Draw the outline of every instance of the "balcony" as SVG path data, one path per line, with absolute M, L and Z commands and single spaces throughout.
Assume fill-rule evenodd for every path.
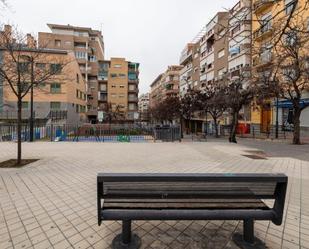
M 108 81 L 108 73 L 106 72 L 99 72 L 98 76 L 98 80 L 101 81 Z
M 137 79 L 129 78 L 128 79 L 128 83 L 137 84 L 139 83 L 139 79 L 135 78 Z
M 180 60 L 180 65 L 185 65 L 191 58 L 192 60 L 192 54 L 193 56 L 192 50 L 188 51 L 189 50 L 185 50 L 182 54 Z
M 260 13 L 264 11 L 268 8 L 272 6 L 276 1 L 277 0 L 256 0 L 253 5 L 254 12 L 257 14 L 258 13 Z
M 129 86 L 128 92 L 131 93 L 138 93 L 139 92 L 138 88 L 130 88 Z
M 86 115 L 89 116 L 97 116 L 97 110 L 95 109 L 90 109 L 92 110 L 87 110 Z
M 272 53 L 268 53 L 270 52 L 266 53 L 263 53 L 258 57 L 253 58 L 253 66 L 257 68 L 262 67 L 266 67 L 270 65 L 272 61 L 273 57 Z
M 138 102 L 138 97 L 136 96 L 130 96 L 129 94 L 128 101 L 129 102 Z
M 261 41 L 265 39 L 273 34 L 273 29 L 270 23 L 260 28 L 253 33 L 253 38 L 257 41 Z

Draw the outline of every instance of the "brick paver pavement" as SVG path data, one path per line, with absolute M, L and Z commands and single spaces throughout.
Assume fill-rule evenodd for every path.
M 255 235 L 267 244 L 268 248 L 309 248 L 309 162 L 289 157 L 270 157 L 266 160 L 254 160 L 241 156 L 248 150 L 252 150 L 252 145 L 233 145 L 221 142 L 151 143 L 132 143 L 128 144 L 114 143 L 58 143 L 38 142 L 31 144 L 27 143 L 23 144 L 25 158 L 40 158 L 41 160 L 21 169 L 0 169 L 0 248 L 109 248 L 112 240 L 120 231 L 122 225 L 118 222 L 105 222 L 101 227 L 97 227 L 96 206 L 96 173 L 101 172 L 258 172 L 285 172 L 289 177 L 289 183 L 286 210 L 283 225 L 278 227 L 269 222 L 255 222 Z M 149 222 L 134 222 L 133 227 L 135 231 L 142 239 L 142 248 L 207 248 L 211 249 L 222 248 L 237 248 L 230 238 L 235 231 L 242 231 L 242 221 L 183 221 L 175 222 L 151 221 Z M 15 157 L 16 143 L 0 143 L 0 161 Z

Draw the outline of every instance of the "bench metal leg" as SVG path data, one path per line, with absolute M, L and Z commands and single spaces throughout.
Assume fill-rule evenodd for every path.
M 254 243 L 254 220 L 252 219 L 248 219 L 243 221 L 243 234 L 244 232 L 243 237 L 245 242 L 252 244 Z
M 140 248 L 141 244 L 141 240 L 136 234 L 132 234 L 131 229 L 131 220 L 123 220 L 122 223 L 122 233 L 116 236 L 113 241 L 112 244 L 112 248 L 115 249 L 136 249 Z
M 125 244 L 129 244 L 131 241 L 131 220 L 125 220 L 123 221 L 122 222 L 122 243 Z
M 237 233 L 233 235 L 233 240 L 238 247 L 242 249 L 265 249 L 267 248 L 263 242 L 259 239 L 254 237 L 254 219 L 247 219 L 243 221 L 243 234 L 241 234 Z

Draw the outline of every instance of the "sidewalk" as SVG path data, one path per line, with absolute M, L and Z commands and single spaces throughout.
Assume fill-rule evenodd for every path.
M 96 173 L 101 172 L 174 172 L 209 173 L 274 172 L 282 172 L 287 174 L 289 178 L 284 221 L 282 226 L 276 226 L 269 222 L 256 222 L 255 233 L 270 249 L 309 249 L 309 166 L 309 160 L 300 160 L 284 155 L 291 147 L 287 145 L 281 145 L 283 150 L 279 156 L 278 144 L 267 142 L 252 142 L 242 138 L 238 144 L 229 144 L 222 140 L 202 143 L 183 142 L 167 143 L 108 143 L 54 143 L 40 142 L 23 144 L 25 158 L 41 158 L 41 160 L 21 169 L 0 169 L 0 248 L 102 248 L 111 248 L 111 241 L 121 230 L 120 222 L 104 222 L 100 228 L 97 224 L 96 201 Z M 133 230 L 142 238 L 142 248 L 152 249 L 157 248 L 184 248 L 237 249 L 231 238 L 235 231 L 242 231 L 242 221 L 151 221 L 149 222 L 134 222 Z M 4 160 L 15 156 L 16 143 L 0 143 L 0 159 Z M 242 156 L 253 150 L 258 151 L 262 148 L 272 155 L 265 160 L 253 160 Z

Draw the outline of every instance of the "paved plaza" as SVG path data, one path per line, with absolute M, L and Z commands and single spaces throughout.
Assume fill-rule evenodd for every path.
M 248 140 L 241 140 L 239 144 L 229 144 L 222 140 L 212 140 L 207 142 L 155 143 L 62 143 L 39 142 L 23 144 L 25 158 L 40 158 L 41 160 L 21 169 L 0 169 L 0 249 L 13 248 L 110 248 L 111 241 L 121 230 L 121 222 L 104 222 L 102 226 L 97 226 L 96 185 L 96 176 L 98 172 L 173 172 L 188 173 L 227 172 L 231 173 L 246 172 L 256 173 L 273 172 L 282 172 L 290 176 L 286 202 L 286 209 L 283 226 L 276 226 L 269 222 L 255 222 L 255 235 L 267 244 L 268 248 L 283 248 L 287 249 L 302 248 L 309 248 L 309 145 L 297 147 L 286 144 Z M 176 248 L 207 248 L 211 249 L 228 248 L 238 248 L 231 239 L 233 234 L 238 231 L 242 232 L 242 221 L 182 221 L 176 222 L 156 221 L 144 222 L 134 222 L 133 229 L 142 239 L 142 248 Z M 0 144 L 0 161 L 15 157 L 16 143 L 4 143 Z M 242 155 L 256 153 L 260 155 L 267 156 L 266 160 L 253 160 Z

